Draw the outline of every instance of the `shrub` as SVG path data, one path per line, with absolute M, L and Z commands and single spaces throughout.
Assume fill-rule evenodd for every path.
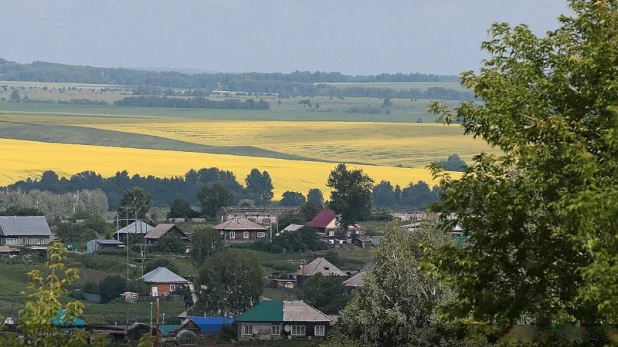
M 105 278 L 99 285 L 99 290 L 103 304 L 119 297 L 119 295 L 126 291 L 127 286 L 127 282 L 125 278 L 117 275 L 113 275 Z

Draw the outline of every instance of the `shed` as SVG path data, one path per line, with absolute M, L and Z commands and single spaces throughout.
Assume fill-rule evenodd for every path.
M 92 240 L 88 241 L 86 245 L 87 247 L 87 253 L 92 254 L 101 251 L 102 249 L 106 249 L 123 248 L 124 244 L 121 242 L 117 240 L 110 240 L 100 239 L 98 240 Z

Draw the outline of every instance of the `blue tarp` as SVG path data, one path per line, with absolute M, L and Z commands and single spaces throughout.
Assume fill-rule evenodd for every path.
M 234 320 L 233 318 L 211 317 L 196 317 L 190 316 L 192 317 L 187 317 L 196 324 L 200 329 L 200 333 L 213 333 L 220 332 L 224 324 L 229 325 L 233 324 Z

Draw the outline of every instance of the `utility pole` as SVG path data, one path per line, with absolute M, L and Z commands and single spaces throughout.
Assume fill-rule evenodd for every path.
M 160 312 L 160 300 L 157 296 L 156 303 L 156 341 L 155 346 L 158 347 L 160 346 L 161 338 L 159 328 L 160 320 L 159 322 Z

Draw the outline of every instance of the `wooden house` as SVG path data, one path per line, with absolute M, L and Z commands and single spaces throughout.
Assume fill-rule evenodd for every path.
M 238 337 L 239 341 L 256 340 L 299 339 L 325 338 L 333 323 L 333 319 L 320 311 L 301 301 L 290 301 L 272 300 L 270 301 L 264 301 L 254 307 L 250 310 L 236 317 L 235 321 L 238 325 Z
M 161 237 L 166 236 L 175 236 L 186 242 L 189 241 L 188 235 L 183 232 L 179 227 L 174 224 L 160 224 L 155 227 L 147 234 L 144 237 L 145 243 L 151 245 L 156 244 Z
M 140 278 L 149 286 L 151 295 L 154 296 L 168 295 L 178 289 L 189 285 L 189 281 L 164 267 L 158 267 Z
M 244 242 L 250 242 L 262 239 L 268 239 L 270 236 L 270 230 L 266 227 L 244 218 L 237 218 L 221 223 L 215 226 L 214 229 L 219 230 L 223 238 L 225 243 Z
M 35 245 L 45 245 L 49 244 L 52 238 L 52 233 L 45 217 L 43 216 L 0 216 L 0 245 L 18 245 L 22 246 Z

